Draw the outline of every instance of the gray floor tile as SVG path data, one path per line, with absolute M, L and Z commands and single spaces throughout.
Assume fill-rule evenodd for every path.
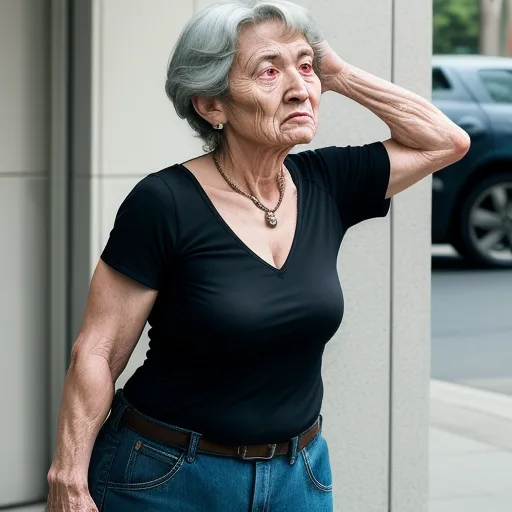
M 429 512 L 510 512 L 512 508 L 510 503 L 506 503 L 491 496 L 474 496 L 472 497 L 468 497 L 450 500 L 431 500 L 429 508 Z

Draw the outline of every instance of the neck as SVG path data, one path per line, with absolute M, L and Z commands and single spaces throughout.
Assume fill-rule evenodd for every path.
M 277 178 L 284 166 L 284 159 L 291 148 L 256 147 L 252 144 L 241 141 L 230 141 L 215 153 L 223 171 L 244 191 L 254 195 L 262 200 L 271 202 L 276 200 L 279 196 L 279 191 L 277 183 Z

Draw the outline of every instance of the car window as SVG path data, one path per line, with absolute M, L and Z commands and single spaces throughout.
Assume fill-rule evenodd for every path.
M 498 103 L 512 103 L 512 70 L 481 70 L 479 73 L 480 78 L 491 98 Z
M 450 90 L 452 87 L 449 81 L 446 76 L 441 69 L 437 68 L 433 68 L 432 73 L 432 91 L 443 91 Z

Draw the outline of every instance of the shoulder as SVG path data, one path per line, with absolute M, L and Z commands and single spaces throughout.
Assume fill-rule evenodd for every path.
M 378 141 L 359 146 L 331 146 L 310 150 L 288 155 L 287 162 L 292 164 L 301 176 L 330 190 L 349 186 L 352 181 L 360 182 L 364 174 L 370 175 L 375 172 L 385 174 L 389 174 L 390 165 L 387 151 L 382 141 Z
M 136 183 L 128 195 L 126 199 L 132 203 L 147 207 L 154 209 L 167 206 L 174 203 L 174 194 L 179 191 L 180 183 L 180 174 L 178 165 L 174 165 L 153 173 L 149 174 Z

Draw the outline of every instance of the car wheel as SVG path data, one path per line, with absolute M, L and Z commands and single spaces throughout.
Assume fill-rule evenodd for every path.
M 512 268 L 512 173 L 501 173 L 483 180 L 475 185 L 463 201 L 454 234 L 453 245 L 461 255 L 480 265 L 498 268 Z

